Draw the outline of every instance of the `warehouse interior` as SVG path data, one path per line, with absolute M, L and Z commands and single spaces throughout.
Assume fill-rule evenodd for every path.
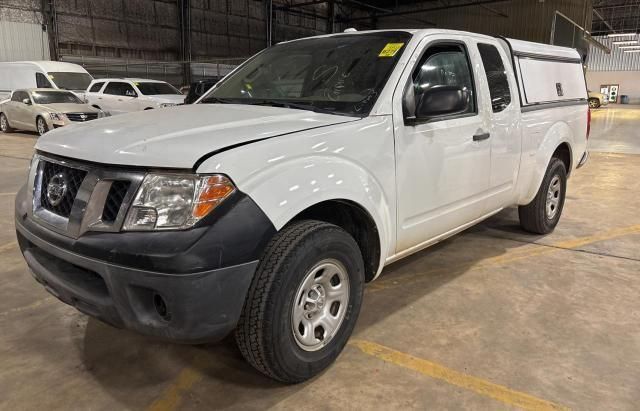
M 531 236 L 520 228 L 518 206 L 509 207 L 456 235 L 386 266 L 378 279 L 365 285 L 362 306 L 353 334 L 335 362 L 312 379 L 298 384 L 283 384 L 261 374 L 245 361 L 231 334 L 217 343 L 177 344 L 112 326 L 59 301 L 54 293 L 35 281 L 16 237 L 16 197 L 27 181 L 35 148 L 51 131 L 62 137 L 65 130 L 9 129 L 0 138 L 0 409 L 110 410 L 275 409 L 420 409 L 635 410 L 640 402 L 640 205 L 640 0 L 0 0 L 0 77 L 4 62 L 67 62 L 83 68 L 92 80 L 83 101 L 98 111 L 96 123 L 120 117 L 88 101 L 91 87 L 112 80 L 167 83 L 180 99 L 204 86 L 198 97 L 253 56 L 280 43 L 308 37 L 351 31 L 410 29 L 459 30 L 576 49 L 582 63 L 590 110 L 589 161 L 570 175 L 562 218 L 552 234 Z M 163 100 L 155 103 L 172 122 L 180 122 L 173 103 Z M 146 105 L 137 108 L 139 117 L 148 114 Z

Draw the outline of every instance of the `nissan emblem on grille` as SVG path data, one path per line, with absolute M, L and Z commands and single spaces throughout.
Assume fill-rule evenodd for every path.
M 47 199 L 52 206 L 57 206 L 61 203 L 64 198 L 66 194 L 68 189 L 66 175 L 63 173 L 59 173 L 51 177 L 47 185 L 47 192 L 46 190 Z

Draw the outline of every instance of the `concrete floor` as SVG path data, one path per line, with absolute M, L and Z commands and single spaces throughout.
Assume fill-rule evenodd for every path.
M 192 347 L 165 344 L 104 325 L 53 299 L 30 277 L 14 241 L 12 197 L 25 180 L 35 136 L 26 134 L 0 135 L 0 409 L 151 409 L 160 410 L 210 408 L 255 409 L 513 409 L 638 409 L 640 402 L 640 219 L 637 196 L 640 191 L 640 117 L 640 107 L 609 107 L 594 111 L 590 146 L 595 150 L 588 165 L 572 176 L 563 218 L 553 234 L 542 238 L 524 234 L 518 226 L 516 209 L 510 209 L 452 239 L 388 267 L 379 281 L 369 285 L 355 335 L 335 365 L 311 383 L 284 387 L 257 374 L 242 359 L 230 340 L 217 345 Z

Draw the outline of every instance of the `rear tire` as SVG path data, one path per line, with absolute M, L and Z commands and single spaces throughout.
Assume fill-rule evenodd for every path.
M 364 283 L 364 266 L 361 253 L 355 241 L 346 231 L 335 225 L 313 220 L 304 220 L 285 227 L 271 240 L 264 253 L 253 279 L 235 334 L 237 344 L 244 358 L 260 372 L 276 380 L 287 383 L 298 383 L 313 377 L 330 365 L 340 354 L 353 330 L 361 307 Z
M 550 162 L 537 194 L 533 200 L 528 204 L 524 206 L 520 206 L 518 210 L 520 223 L 523 229 L 532 233 L 539 234 L 547 234 L 553 231 L 560 219 L 564 204 L 566 192 L 567 180 L 567 173 L 565 165 L 560 159 L 553 157 Z
M 601 103 L 599 99 L 597 98 L 590 98 L 588 101 L 589 107 L 592 108 L 599 108 L 601 105 Z
M 10 133 L 14 131 L 10 126 L 7 118 L 5 114 L 4 113 L 0 113 L 0 130 L 4 133 Z
M 48 132 L 49 130 L 45 120 L 40 116 L 38 116 L 36 120 L 36 129 L 39 135 L 42 136 Z

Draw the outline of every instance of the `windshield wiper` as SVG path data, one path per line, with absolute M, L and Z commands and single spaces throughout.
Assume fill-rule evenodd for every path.
M 346 114 L 338 112 L 332 110 L 319 107 L 312 104 L 297 103 L 285 101 L 273 100 L 268 100 L 258 100 L 246 103 L 252 105 L 264 105 L 268 106 L 288 108 L 304 110 L 317 112 L 331 114 L 342 115 Z
M 208 97 L 204 99 L 199 103 L 201 104 L 237 104 L 236 102 L 226 99 L 215 97 L 211 96 L 213 97 Z

